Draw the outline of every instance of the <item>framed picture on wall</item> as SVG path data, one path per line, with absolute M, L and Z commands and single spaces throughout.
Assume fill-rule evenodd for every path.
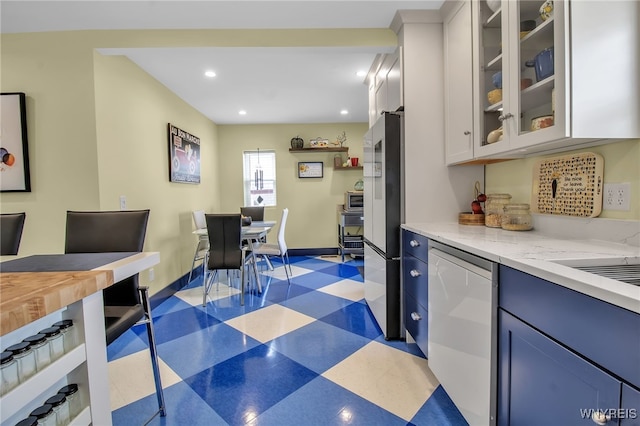
M 298 162 L 298 178 L 323 178 L 323 162 Z
M 16 93 L 1 93 L 0 119 L 0 192 L 31 192 L 27 136 L 26 109 L 26 93 L 18 92 Z
M 169 155 L 169 176 L 171 182 L 196 184 L 200 184 L 200 139 L 189 133 L 168 123 Z

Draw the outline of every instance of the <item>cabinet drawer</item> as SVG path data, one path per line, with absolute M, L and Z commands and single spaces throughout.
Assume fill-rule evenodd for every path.
M 403 248 L 403 252 L 411 255 L 425 262 L 429 261 L 428 260 L 428 238 L 424 236 L 405 230 L 403 230 L 402 240 Z
M 630 311 L 514 269 L 500 265 L 499 300 L 500 307 L 613 373 L 636 386 L 640 386 L 640 324 L 640 315 Z
M 404 256 L 403 261 L 403 284 L 405 293 L 410 295 L 425 309 L 427 309 L 428 303 L 428 264 L 412 256 Z
M 427 356 L 428 340 L 428 315 L 427 310 L 422 307 L 411 295 L 405 292 L 404 300 L 405 304 L 405 316 L 404 321 L 406 330 L 415 340 L 417 345 L 426 357 Z

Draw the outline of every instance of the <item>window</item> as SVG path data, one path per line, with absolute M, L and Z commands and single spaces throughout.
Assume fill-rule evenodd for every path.
M 262 151 L 259 150 L 255 151 L 243 151 L 243 169 L 244 203 L 245 206 L 276 206 L 276 168 L 275 151 L 271 150 Z

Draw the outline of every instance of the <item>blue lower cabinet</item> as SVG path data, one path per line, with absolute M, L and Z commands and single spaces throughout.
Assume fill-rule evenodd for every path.
M 404 300 L 405 306 L 404 314 L 405 316 L 404 321 L 406 330 L 416 342 L 418 347 L 427 358 L 428 356 L 428 314 L 426 309 L 409 293 L 405 292 Z
M 640 426 L 640 391 L 636 390 L 625 384 L 622 386 L 622 408 L 617 416 L 620 420 L 620 426 Z
M 591 418 L 596 409 L 608 414 L 620 407 L 621 389 L 622 383 L 594 365 L 517 318 L 500 309 L 499 314 L 499 369 L 498 424 L 506 426 L 538 425 L 560 425 L 564 426 L 594 424 Z

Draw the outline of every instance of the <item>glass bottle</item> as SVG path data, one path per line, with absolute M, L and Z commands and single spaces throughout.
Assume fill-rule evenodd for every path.
M 74 325 L 72 320 L 67 319 L 65 320 L 59 321 L 53 324 L 54 327 L 58 327 L 63 335 L 65 352 L 69 352 L 77 345 L 76 332 L 76 328 Z
M 52 362 L 56 360 L 61 357 L 65 353 L 64 346 L 64 339 L 59 327 L 50 327 L 40 331 L 39 334 L 43 334 L 46 336 L 49 347 L 51 360 Z
M 49 398 L 45 402 L 45 404 L 51 404 L 56 415 L 56 422 L 57 426 L 66 426 L 70 420 L 70 416 L 69 405 L 65 395 L 57 392 L 57 394 Z
M 58 393 L 65 395 L 66 398 L 69 405 L 69 416 L 71 420 L 75 418 L 82 410 L 82 405 L 79 392 L 78 391 L 78 384 L 69 384 L 59 389 Z
M 12 352 L 8 351 L 1 352 L 0 371 L 1 375 L 0 390 L 0 395 L 4 395 L 19 384 L 18 375 L 18 370 L 17 363 L 13 356 Z
M 53 407 L 49 404 L 45 404 L 33 410 L 30 414 L 30 416 L 35 416 L 38 420 L 38 426 L 56 426 L 56 418 L 54 410 L 53 412 Z
M 502 217 L 504 213 L 504 206 L 508 204 L 511 198 L 512 198 L 510 194 L 487 194 L 487 198 L 485 204 L 485 225 L 488 227 L 501 228 L 501 223 Z
M 530 212 L 530 205 L 525 203 L 520 204 L 509 204 L 504 207 L 504 213 L 502 220 L 501 227 L 506 230 L 526 231 L 532 229 L 532 218 Z
M 39 371 L 43 370 L 51 362 L 49 346 L 45 334 L 36 334 L 23 339 L 24 342 L 28 342 L 31 346 L 31 348 L 35 355 L 36 365 L 36 370 Z
M 21 342 L 8 347 L 6 350 L 11 352 L 17 363 L 18 371 L 18 378 L 21 383 L 28 379 L 36 373 L 36 366 L 35 355 L 31 348 L 30 344 L 27 342 Z

